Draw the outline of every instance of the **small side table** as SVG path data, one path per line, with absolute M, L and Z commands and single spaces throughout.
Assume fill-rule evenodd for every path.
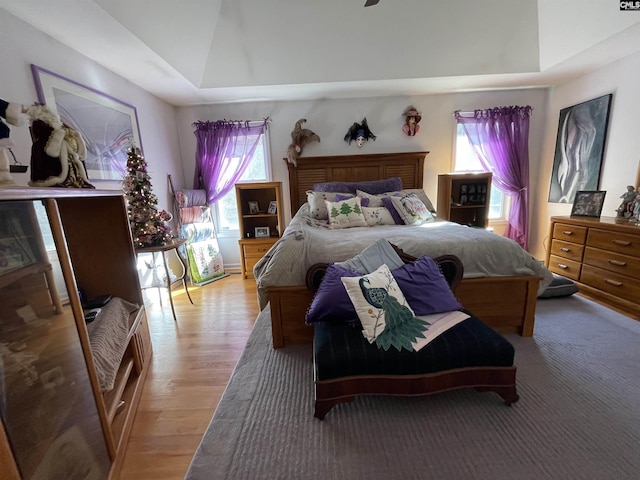
M 156 263 L 156 253 L 160 253 L 162 258 L 164 268 L 166 277 L 165 281 L 165 285 L 155 285 L 145 288 L 167 288 L 168 290 L 170 303 L 174 321 L 177 321 L 171 291 L 172 284 L 181 281 L 182 283 L 190 303 L 193 304 L 192 299 L 188 290 L 186 280 L 187 266 L 177 249 L 185 243 L 187 239 L 173 239 L 171 243 L 164 245 L 139 248 L 136 249 L 136 254 L 147 253 L 151 253 L 152 255 L 154 267 Z M 182 266 L 182 273 L 173 280 L 171 279 L 166 257 L 166 253 L 172 250 L 174 250 Z

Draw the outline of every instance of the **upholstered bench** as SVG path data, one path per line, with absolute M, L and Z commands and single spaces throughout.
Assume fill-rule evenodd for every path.
M 426 395 L 459 388 L 473 388 L 479 391 L 491 391 L 501 396 L 507 406 L 519 400 L 516 391 L 516 368 L 513 364 L 515 350 L 510 342 L 469 312 L 470 317 L 447 330 L 418 351 L 399 350 L 392 348 L 385 351 L 365 339 L 360 330 L 349 325 L 330 323 L 315 323 L 314 328 L 313 355 L 315 391 L 315 416 L 322 420 L 335 404 L 352 401 L 357 395 L 384 395 L 413 396 Z M 445 256 L 436 260 L 450 285 L 456 285 L 462 275 L 462 266 L 457 257 Z M 325 265 L 312 266 L 307 275 L 307 285 L 313 290 L 319 285 Z M 404 256 L 405 262 L 414 257 Z

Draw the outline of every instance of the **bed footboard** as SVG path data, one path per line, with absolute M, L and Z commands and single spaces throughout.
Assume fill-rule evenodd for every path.
M 522 336 L 529 337 L 533 335 L 537 294 L 540 278 L 536 276 L 510 276 L 486 278 L 463 279 L 455 290 L 455 294 L 464 307 L 488 325 L 501 333 L 516 333 Z M 305 315 L 313 296 L 305 285 L 293 286 L 267 287 L 267 292 L 271 308 L 273 348 L 281 348 L 288 344 L 312 343 L 313 327 L 306 325 L 304 321 Z

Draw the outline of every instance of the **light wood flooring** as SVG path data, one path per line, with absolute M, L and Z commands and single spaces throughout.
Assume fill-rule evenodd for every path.
M 153 349 L 152 364 L 147 377 L 119 478 L 123 480 L 146 480 L 183 479 L 193 455 L 212 416 L 245 345 L 259 311 L 254 280 L 243 280 L 241 275 L 234 274 L 201 287 L 188 287 L 195 305 L 190 304 L 183 289 L 175 288 L 173 296 L 177 317 L 176 323 L 172 316 L 166 289 L 147 290 L 147 295 L 154 303 L 147 306 Z

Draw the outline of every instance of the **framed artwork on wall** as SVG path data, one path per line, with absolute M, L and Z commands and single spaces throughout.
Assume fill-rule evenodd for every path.
M 548 201 L 552 203 L 573 203 L 577 191 L 594 191 L 598 189 L 606 139 L 612 94 L 608 94 L 561 110 L 560 111 L 553 166 Z
M 606 191 L 578 191 L 575 196 L 575 199 L 572 207 L 571 216 L 592 217 L 600 217 L 606 193 Z
M 39 101 L 59 116 L 62 122 L 75 129 L 80 133 L 86 144 L 87 156 L 85 163 L 90 181 L 104 180 L 108 181 L 121 180 L 126 173 L 127 151 L 131 146 L 136 146 L 143 150 L 138 125 L 137 112 L 135 107 L 99 91 L 85 86 L 35 65 L 31 65 Z

